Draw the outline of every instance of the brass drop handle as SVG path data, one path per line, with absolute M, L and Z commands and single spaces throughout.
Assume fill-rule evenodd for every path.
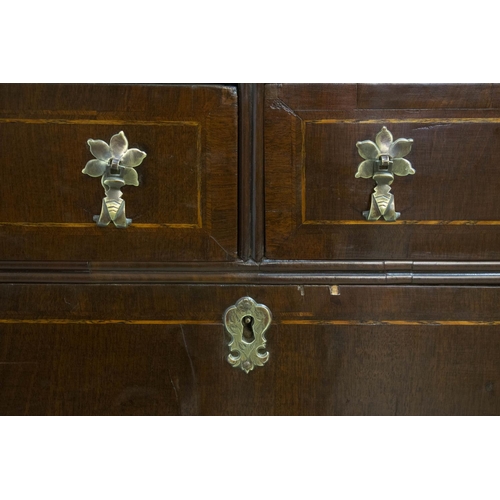
M 271 312 L 267 306 L 257 303 L 250 297 L 243 297 L 225 311 L 223 318 L 224 325 L 226 329 L 231 336 L 231 340 L 228 345 L 230 350 L 227 360 L 235 368 L 239 367 L 248 374 L 256 366 L 262 366 L 269 360 L 269 352 L 265 351 L 267 341 L 264 335 L 271 323 L 272 317 Z
M 92 177 L 101 177 L 101 182 L 104 188 L 106 196 L 102 200 L 101 214 L 93 217 L 98 226 L 106 226 L 112 221 L 117 228 L 124 228 L 131 224 L 132 219 L 126 218 L 125 211 L 125 201 L 121 198 L 123 194 L 121 188 L 125 185 L 139 186 L 138 175 L 134 168 L 140 165 L 146 156 L 146 152 L 133 148 L 128 150 L 128 141 L 123 131 L 112 136 L 109 145 L 102 140 L 89 139 L 87 142 L 93 155 L 96 159 L 88 161 L 82 172 Z
M 391 132 L 384 126 L 376 136 L 375 143 L 369 140 L 361 141 L 356 143 L 360 156 L 365 160 L 359 164 L 355 177 L 373 178 L 377 184 L 372 195 L 370 210 L 362 213 L 368 221 L 375 221 L 382 217 L 387 221 L 395 221 L 400 217 L 400 213 L 395 211 L 394 195 L 390 191 L 390 186 L 394 180 L 394 175 L 402 176 L 413 175 L 415 171 L 409 161 L 403 158 L 410 153 L 414 139 L 407 139 L 401 138 L 394 141 Z

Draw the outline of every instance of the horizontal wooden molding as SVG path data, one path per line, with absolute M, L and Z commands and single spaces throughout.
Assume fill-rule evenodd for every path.
M 449 285 L 500 284 L 500 262 L 496 261 L 474 262 L 470 261 L 327 261 L 281 261 L 265 260 L 259 263 L 253 261 L 219 262 L 155 262 L 151 263 L 117 262 L 0 262 L 0 283 L 62 283 L 85 284 L 115 283 L 146 284 L 163 283 L 190 284 L 257 284 L 268 285 L 291 284 L 326 285 L 330 286 L 343 284 L 360 285 L 374 284 L 378 285 L 393 284 L 438 284 Z
M 195 284 L 221 284 L 298 285 L 374 285 L 416 285 L 472 285 L 500 285 L 500 273 L 357 273 L 353 272 L 337 273 L 304 273 L 230 272 L 90 272 L 62 272 L 22 271 L 12 272 L 2 271 L 0 275 L 0 283 L 55 283 L 90 284 Z
M 500 326 L 500 320 L 488 321 L 461 321 L 439 320 L 420 320 L 416 321 L 408 320 L 367 320 L 363 321 L 355 320 L 337 320 L 315 319 L 279 319 L 273 320 L 272 324 L 279 325 L 305 325 L 328 326 Z M 91 325 L 107 325 L 111 324 L 122 325 L 203 325 L 223 326 L 221 321 L 179 319 L 169 320 L 137 320 L 115 319 L 107 319 L 103 320 L 95 319 L 88 320 L 84 319 L 59 319 L 55 318 L 39 319 L 6 319 L 0 318 L 0 324 L 34 324 L 41 325 L 45 324 L 58 325 L 72 324 Z

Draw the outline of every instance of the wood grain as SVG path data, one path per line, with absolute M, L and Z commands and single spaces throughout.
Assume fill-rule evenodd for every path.
M 500 321 L 500 314 L 497 305 L 500 300 L 500 288 L 487 286 L 460 286 L 339 285 L 337 294 L 331 294 L 330 285 L 230 285 L 122 284 L 118 287 L 115 283 L 76 286 L 71 284 L 0 284 L 0 320 L 4 322 L 53 322 L 64 321 L 97 325 L 101 322 L 139 324 L 222 324 L 222 317 L 225 310 L 243 296 L 250 296 L 260 303 L 266 304 L 273 312 L 273 322 L 279 323 L 293 320 L 324 321 L 346 321 L 350 324 L 396 322 L 420 323 L 473 322 L 480 324 Z
M 263 105 L 264 85 L 255 83 L 239 84 L 240 101 L 239 140 L 240 147 L 239 156 L 240 161 L 239 176 L 239 218 L 240 258 L 244 261 L 260 261 L 264 253 L 264 215 L 265 209 L 264 200 L 263 123 Z
M 164 260 L 235 260 L 237 250 L 237 94 L 235 88 L 222 86 L 46 85 L 0 85 L 0 134 L 2 142 L 9 145 L 0 151 L 0 162 L 3 166 L 4 195 L 0 200 L 0 260 L 106 260 L 118 247 L 121 259 L 133 261 Z M 125 231 L 95 227 L 91 217 L 99 213 L 103 191 L 100 181 L 81 174 L 81 170 L 92 157 L 86 143 L 88 138 L 108 140 L 120 130 L 124 130 L 129 140 L 129 147 L 138 147 L 149 154 L 138 170 L 140 186 L 124 188 L 127 216 L 133 219 L 133 225 Z M 88 101 L 81 101 L 81 95 L 88 96 Z
M 375 108 L 397 108 L 402 109 L 406 108 L 423 109 L 464 108 L 469 109 L 500 108 L 500 87 L 496 84 L 387 84 L 383 85 L 377 84 L 358 84 L 357 89 L 357 107 L 370 109 Z
M 0 205 L 0 415 L 499 415 L 500 370 L 500 242 L 498 234 L 496 164 L 500 118 L 500 85 L 241 84 L 238 88 L 220 85 L 0 85 L 0 133 L 3 146 L 0 153 L 5 179 Z M 126 189 L 124 197 L 135 224 L 123 231 L 95 227 L 90 217 L 100 207 L 101 185 L 80 173 L 90 154 L 73 146 L 99 134 L 108 138 L 119 129 L 130 130 L 130 140 L 149 154 L 140 171 L 141 187 Z M 353 178 L 358 154 L 344 145 L 373 134 L 386 122 L 395 135 L 413 137 L 415 177 L 397 179 L 392 188 L 404 219 L 394 224 L 365 222 L 359 216 L 369 200 L 371 182 Z M 247 375 L 227 364 L 229 337 L 223 326 L 223 311 L 245 295 L 269 307 L 274 317 L 267 334 L 270 362 Z
M 496 84 L 321 84 L 272 84 L 270 88 L 270 94 L 273 98 L 280 99 L 285 105 L 296 111 L 355 109 L 476 109 L 484 110 L 500 108 L 500 87 Z
M 1 322 L 0 343 L 0 414 L 6 415 L 495 415 L 500 411 L 498 354 L 500 350 L 498 302 L 500 293 L 499 287 L 339 287 L 337 295 L 331 295 L 328 287 L 284 287 L 156 286 L 140 287 L 37 285 L 1 286 L 0 308 L 10 320 Z M 222 326 L 222 310 L 246 293 L 270 307 L 274 318 L 267 335 L 270 361 L 248 375 L 226 363 L 228 337 Z M 50 320 L 54 313 L 67 322 Z M 113 301 L 104 301 L 114 288 Z
M 367 86 L 358 86 L 356 107 L 353 103 L 353 88 L 341 85 L 312 86 L 306 85 L 268 85 L 266 89 L 266 257 L 270 259 L 331 260 L 357 259 L 419 260 L 494 260 L 499 257 L 500 241 L 495 227 L 500 223 L 500 212 L 497 208 L 496 153 L 500 144 L 500 112 L 495 110 L 497 86 L 424 86 L 417 92 L 417 87 L 372 86 L 373 101 L 363 100 Z M 366 221 L 361 213 L 369 208 L 374 181 L 353 177 L 361 160 L 355 144 L 360 140 L 372 140 L 384 124 L 388 125 L 395 138 L 414 138 L 414 146 L 408 157 L 416 171 L 415 175 L 395 178 L 392 190 L 401 219 L 394 223 Z M 351 104 L 345 107 L 334 104 L 343 91 Z M 484 97 L 467 100 L 475 91 Z M 383 98 L 391 95 L 392 102 Z M 432 99 L 430 107 L 426 99 Z

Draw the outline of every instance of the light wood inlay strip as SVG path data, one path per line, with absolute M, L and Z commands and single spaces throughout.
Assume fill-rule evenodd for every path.
M 199 122 L 193 121 L 178 121 L 158 120 L 152 121 L 144 120 L 114 119 L 116 120 L 102 119 L 75 119 L 53 118 L 0 118 L 0 123 L 14 123 L 37 124 L 64 124 L 87 125 L 123 125 L 158 126 L 199 126 Z
M 374 320 L 370 321 L 348 320 L 335 320 L 292 319 L 288 320 L 275 320 L 272 324 L 285 325 L 347 326 L 500 326 L 500 320 L 488 321 L 469 321 L 425 320 L 414 321 L 408 320 Z M 109 320 L 59 319 L 0 319 L 0 324 L 77 324 L 90 325 L 111 324 L 136 325 L 221 325 L 222 322 L 207 320 L 185 320 L 181 319 L 175 320 Z
M 490 321 L 464 321 L 430 320 L 421 320 L 417 321 L 405 320 L 374 320 L 370 321 L 348 320 L 282 320 L 277 323 L 284 325 L 326 325 L 349 326 L 500 326 L 500 320 Z
M 479 225 L 500 225 L 500 220 L 400 220 L 389 222 L 381 220 L 377 221 L 357 220 L 305 220 L 302 224 L 309 225 L 384 225 L 388 226 L 395 225 L 466 225 L 470 226 Z
M 306 171 L 305 167 L 306 163 L 306 150 L 305 146 L 306 126 L 306 122 L 301 120 L 301 133 L 302 137 L 301 154 L 301 219 L 304 224 L 306 220 Z
M 38 227 L 59 227 L 70 228 L 74 227 L 79 228 L 95 228 L 97 227 L 95 223 L 66 223 L 44 222 L 35 223 L 29 222 L 0 222 L 0 226 Z M 200 228 L 199 224 L 180 224 L 158 223 L 134 223 L 127 228 L 128 232 L 135 228 L 140 229 L 163 228 L 173 228 L 178 229 L 191 228 Z
M 390 118 L 381 118 L 364 120 L 360 119 L 329 119 L 307 120 L 304 122 L 317 124 L 340 123 L 372 124 L 378 124 L 382 125 L 385 123 L 425 123 L 433 124 L 442 123 L 458 124 L 493 123 L 500 123 L 500 117 L 496 117 L 492 118 L 396 118 L 398 119 Z
M 181 319 L 177 320 L 102 320 L 95 319 L 93 320 L 75 319 L 0 319 L 0 324 L 82 324 L 89 325 L 112 324 L 139 325 L 218 325 L 222 325 L 221 321 L 219 322 L 207 320 L 185 320 Z
M 202 228 L 202 146 L 201 131 L 201 127 L 199 123 L 197 123 L 197 159 L 196 166 L 197 176 L 196 180 L 197 186 L 197 226 L 193 226 L 195 227 Z

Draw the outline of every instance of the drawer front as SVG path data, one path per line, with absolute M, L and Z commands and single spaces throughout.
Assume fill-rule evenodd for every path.
M 121 85 L 0 85 L 0 164 L 2 168 L 2 194 L 0 201 L 0 260 L 105 261 L 225 261 L 235 259 L 237 246 L 237 95 L 235 87 L 211 86 Z M 128 228 L 98 227 L 92 218 L 100 213 L 104 191 L 99 178 L 93 178 L 82 173 L 86 163 L 94 158 L 87 144 L 88 139 L 99 139 L 109 143 L 111 137 L 121 131 L 125 133 L 130 147 L 145 151 L 147 156 L 137 168 L 139 186 L 127 185 L 122 190 L 126 206 L 126 216 L 133 221 Z
M 497 201 L 500 187 L 497 158 L 500 151 L 500 85 L 341 85 L 267 85 L 265 106 L 266 256 L 272 259 L 319 259 L 450 260 L 498 260 L 500 256 L 500 205 Z M 397 138 L 413 138 L 412 150 L 405 157 L 415 169 L 414 175 L 395 176 L 391 189 L 400 218 L 393 222 L 366 219 L 362 212 L 369 212 L 375 183 L 373 179 L 355 177 L 362 159 L 356 146 L 357 141 L 374 140 L 384 126 Z
M 333 294 L 329 286 L 275 286 L 89 285 L 0 285 L 0 414 L 127 415 L 305 415 L 440 415 L 499 414 L 500 408 L 498 385 L 500 381 L 500 316 L 498 309 L 500 290 L 493 287 L 465 287 L 339 286 Z M 248 373 L 227 363 L 230 338 L 222 323 L 223 311 L 245 295 L 270 308 L 273 318 L 266 335 L 269 360 Z

